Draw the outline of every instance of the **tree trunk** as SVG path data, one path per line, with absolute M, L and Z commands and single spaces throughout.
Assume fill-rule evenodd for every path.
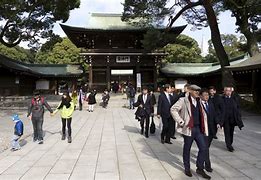
M 213 1 L 209 0 L 203 0 L 203 5 L 206 11 L 206 13 L 211 32 L 211 39 L 218 58 L 221 66 L 222 76 L 222 85 L 223 87 L 228 86 L 234 86 L 234 80 L 231 72 L 226 69 L 225 68 L 225 67 L 230 65 L 227 53 L 226 53 L 223 45 L 221 40 L 219 28 L 217 22 L 216 14 L 215 13 L 211 2 Z

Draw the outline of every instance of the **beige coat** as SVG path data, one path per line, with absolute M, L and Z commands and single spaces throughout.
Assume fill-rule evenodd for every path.
M 190 103 L 188 97 L 185 97 L 181 98 L 172 106 L 170 111 L 173 118 L 177 123 L 177 132 L 187 136 L 191 136 L 191 130 L 188 126 L 189 120 L 190 122 L 191 110 Z M 200 106 L 201 106 L 204 118 L 205 134 L 207 137 L 208 135 L 208 128 L 207 119 L 207 115 L 203 108 L 203 106 L 200 102 Z M 184 123 L 183 127 L 180 126 L 180 122 L 181 122 L 184 121 L 185 125 Z

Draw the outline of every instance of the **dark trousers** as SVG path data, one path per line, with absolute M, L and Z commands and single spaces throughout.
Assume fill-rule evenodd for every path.
M 79 110 L 82 111 L 82 100 L 79 100 Z
M 148 135 L 150 123 L 150 117 L 147 113 L 145 116 L 146 117 L 143 117 L 140 121 L 140 125 L 143 132 L 144 128 L 144 122 L 145 124 L 145 135 Z
M 205 136 L 205 141 L 207 146 L 206 157 L 205 164 L 205 168 L 209 168 L 210 170 L 211 166 L 211 162 L 210 160 L 209 149 L 211 144 L 213 140 L 213 136 L 211 133 L 209 136 Z
M 42 128 L 43 124 L 43 117 L 36 118 L 34 117 L 33 116 L 32 121 L 34 133 L 34 140 L 43 140 L 43 132 Z
M 183 160 L 184 166 L 186 171 L 190 170 L 190 151 L 194 140 L 195 140 L 199 150 L 197 158 L 196 164 L 199 169 L 204 169 L 204 164 L 206 157 L 207 150 L 207 146 L 205 140 L 204 134 L 200 131 L 200 127 L 193 127 L 191 136 L 182 136 L 184 137 L 183 156 Z
M 171 131 L 171 137 L 175 137 L 176 125 L 176 123 L 173 119 L 173 123 Z
M 62 134 L 65 135 L 66 131 L 66 121 L 67 123 L 68 135 L 70 138 L 71 134 L 71 124 L 72 118 L 66 118 L 68 119 L 62 118 Z
M 224 129 L 225 141 L 226 145 L 228 148 L 232 146 L 234 133 L 234 127 L 236 127 L 228 122 L 227 121 L 224 125 Z
M 174 121 L 172 117 L 167 118 L 163 118 L 162 116 L 162 122 L 163 126 L 161 134 L 161 139 L 167 141 L 165 142 L 170 142 L 171 132 L 174 126 L 173 125 Z

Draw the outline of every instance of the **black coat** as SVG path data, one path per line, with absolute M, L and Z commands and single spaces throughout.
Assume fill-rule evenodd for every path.
M 172 95 L 170 95 L 170 102 L 169 102 L 165 93 L 164 92 L 160 94 L 158 100 L 157 114 L 161 116 L 163 118 L 167 118 L 171 117 L 170 109 L 174 103 L 174 100 Z
M 133 107 L 137 107 L 141 105 L 142 105 L 142 109 L 148 114 L 146 115 L 150 115 L 152 112 L 152 107 L 153 105 L 152 98 L 148 93 L 147 95 L 147 99 L 145 103 L 143 101 L 143 94 L 142 94 L 138 96 L 137 103 L 136 101 L 133 105 L 135 106 Z
M 214 105 L 216 116 L 216 123 L 219 124 L 221 123 L 223 116 L 222 118 L 222 114 L 224 111 L 224 107 L 223 100 L 221 96 L 217 94 L 213 95 L 215 96 L 209 98 L 209 102 L 210 102 Z
M 218 121 L 219 120 L 215 117 L 217 117 L 216 114 L 215 108 L 213 103 L 211 102 L 213 101 L 208 101 L 208 106 L 209 108 L 208 112 L 205 108 L 205 106 L 203 106 L 205 111 L 207 115 L 207 119 L 209 132 L 209 136 L 214 136 L 216 131 L 216 125 L 220 123 L 216 121 Z
M 239 101 L 238 101 L 233 97 L 231 97 L 233 103 L 232 104 L 233 116 L 235 123 L 236 121 L 236 126 L 240 127 L 238 128 L 240 129 L 244 127 L 244 126 L 241 115 L 241 111 Z M 225 107 L 226 109 L 225 99 L 226 97 L 224 96 L 223 95 L 222 100 L 224 106 L 222 114 L 222 119 L 221 124 L 222 126 L 229 120 L 227 119 L 226 118 L 226 114 Z
M 90 93 L 88 97 L 88 104 L 91 105 L 96 104 L 96 97 L 95 99 L 96 93 Z

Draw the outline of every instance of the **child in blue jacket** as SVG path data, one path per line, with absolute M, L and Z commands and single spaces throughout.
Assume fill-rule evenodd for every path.
M 23 123 L 17 114 L 16 114 L 12 116 L 12 119 L 15 124 L 14 129 L 14 134 L 13 138 L 11 142 L 11 146 L 12 146 L 11 150 L 14 151 L 21 149 L 21 147 L 19 143 L 19 140 L 23 134 L 23 128 L 24 130 Z

